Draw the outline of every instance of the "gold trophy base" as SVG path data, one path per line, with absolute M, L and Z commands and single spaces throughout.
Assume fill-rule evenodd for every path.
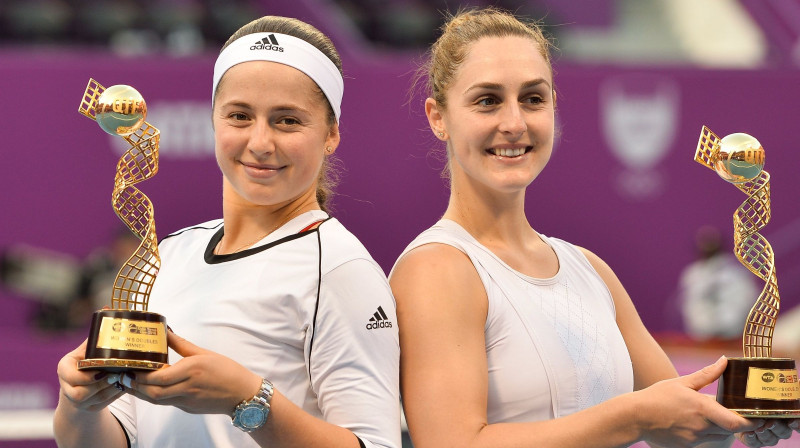
M 157 370 L 167 365 L 168 357 L 166 318 L 159 314 L 145 311 L 129 310 L 102 310 L 94 312 L 84 360 L 78 360 L 78 370 L 100 370 L 112 372 L 122 372 L 132 370 Z
M 743 417 L 748 418 L 777 419 L 785 418 L 788 419 L 793 419 L 800 418 L 800 411 L 796 410 L 773 410 L 743 409 L 730 409 Z
M 165 363 L 150 361 L 143 361 L 128 359 L 86 359 L 78 361 L 78 370 L 89 370 L 87 369 L 114 371 L 141 370 L 157 370 L 169 365 Z
M 719 380 L 717 392 L 717 401 L 727 408 L 745 417 L 754 418 L 800 418 L 800 385 L 794 359 L 785 358 L 744 357 L 742 358 L 728 358 L 728 365 Z

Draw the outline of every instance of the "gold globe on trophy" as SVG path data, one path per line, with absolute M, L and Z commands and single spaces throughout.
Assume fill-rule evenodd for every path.
M 152 202 L 134 185 L 154 176 L 158 170 L 159 130 L 145 121 L 147 109 L 144 99 L 133 87 L 122 85 L 111 86 L 107 89 L 90 78 L 79 108 L 80 113 L 96 121 L 103 130 L 110 134 L 122 137 L 129 146 L 117 163 L 112 199 L 112 205 L 115 212 L 131 231 L 139 237 L 141 243 L 118 272 L 113 285 L 110 309 L 97 310 L 93 316 L 85 357 L 78 362 L 78 369 L 93 369 L 117 372 L 136 369 L 155 370 L 167 365 L 167 330 L 165 316 L 147 311 L 150 293 L 160 266 Z
M 735 186 L 748 197 L 734 212 L 734 252 L 738 260 L 754 274 L 764 281 L 765 285 L 746 319 L 743 335 L 743 357 L 728 358 L 728 364 L 718 384 L 717 399 L 722 405 L 746 417 L 769 418 L 797 418 L 800 414 L 800 385 L 794 359 L 772 357 L 772 339 L 780 304 L 773 250 L 770 244 L 758 231 L 770 222 L 771 214 L 769 173 L 763 170 L 765 159 L 765 152 L 758 140 L 748 134 L 738 133 L 731 134 L 721 139 L 709 129 L 703 126 L 695 155 L 695 161 L 715 171 L 721 177 Z
M 95 114 L 94 118 L 100 127 L 107 133 L 124 137 L 129 136 L 141 127 L 145 122 L 147 110 L 146 104 L 141 94 L 132 87 L 125 85 L 114 85 L 104 90 L 97 99 L 95 106 Z

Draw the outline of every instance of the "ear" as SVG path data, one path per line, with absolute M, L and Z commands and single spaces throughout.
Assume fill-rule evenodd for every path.
M 325 148 L 328 155 L 333 154 L 337 148 L 340 142 L 340 136 L 339 127 L 338 123 L 333 123 L 335 124 L 331 125 L 327 136 L 326 137 L 323 148 Z M 327 148 L 331 148 L 331 150 L 327 152 Z
M 441 139 L 440 133 L 446 133 L 446 127 L 444 122 L 443 111 L 438 104 L 435 99 L 428 97 L 425 102 L 425 112 L 430 126 L 434 134 Z

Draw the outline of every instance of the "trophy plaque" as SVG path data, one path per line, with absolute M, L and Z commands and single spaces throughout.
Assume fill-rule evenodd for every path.
M 94 80 L 90 79 L 79 107 L 80 113 L 96 121 L 105 132 L 124 138 L 128 147 L 117 163 L 111 203 L 116 214 L 141 241 L 139 246 L 120 269 L 113 284 L 110 309 L 97 310 L 93 316 L 84 360 L 78 361 L 78 369 L 91 369 L 118 372 L 130 370 L 156 370 L 166 365 L 168 356 L 166 320 L 164 316 L 147 311 L 150 293 L 160 266 L 152 202 L 134 185 L 154 176 L 158 170 L 159 130 L 146 122 L 146 103 L 140 94 L 130 86 L 118 85 L 105 88 Z
M 718 383 L 717 402 L 745 417 L 768 418 L 800 418 L 800 385 L 794 359 L 772 357 L 772 339 L 780 303 L 774 259 L 774 253 L 770 244 L 759 232 L 770 220 L 771 214 L 769 173 L 763 170 L 765 155 L 762 145 L 752 136 L 742 133 L 731 134 L 721 139 L 708 128 L 703 126 L 695 156 L 695 161 L 713 170 L 721 177 L 735 186 L 747 195 L 747 199 L 733 213 L 734 233 L 734 252 L 738 261 L 766 283 L 747 317 L 743 333 L 743 356 L 728 358 L 728 364 Z

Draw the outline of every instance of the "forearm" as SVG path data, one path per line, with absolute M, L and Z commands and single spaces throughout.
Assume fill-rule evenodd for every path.
M 642 429 L 637 423 L 633 394 L 620 396 L 588 409 L 568 416 L 546 421 L 523 423 L 494 424 L 483 427 L 475 438 L 471 448 L 512 448 L 535 447 L 582 448 L 588 446 L 596 448 L 607 448 L 626 447 L 642 438 Z
M 646 441 L 657 446 L 695 446 L 704 442 L 706 448 L 729 447 L 733 441 L 731 432 L 754 431 L 758 423 L 741 417 L 681 384 L 707 384 L 709 379 L 717 376 L 724 367 L 724 363 L 718 363 L 691 375 L 677 379 L 661 382 L 645 390 L 622 395 L 585 410 L 549 421 L 526 424 L 488 425 L 468 444 L 450 444 L 450 446 L 467 446 L 471 448 L 542 447 L 580 447 L 588 445 L 599 448 L 627 446 L 637 441 Z
M 272 399 L 269 416 L 264 426 L 250 435 L 261 447 L 280 448 L 303 448 L 311 446 L 320 448 L 331 447 L 342 448 L 346 447 L 359 448 L 357 437 L 350 431 L 310 415 L 294 404 L 276 390 Z
M 87 411 L 78 409 L 69 402 L 62 393 L 54 416 L 53 427 L 56 441 L 59 447 L 66 448 L 74 447 L 87 448 L 96 447 L 100 448 L 109 447 L 125 448 L 127 444 L 127 439 L 121 426 L 106 407 L 98 412 Z
M 566 416 L 553 419 L 531 422 L 485 424 L 478 420 L 464 421 L 465 414 L 460 416 L 455 410 L 442 413 L 434 409 L 432 415 L 408 414 L 410 430 L 416 448 L 530 448 L 534 447 L 583 448 L 590 446 L 594 448 L 609 448 L 626 447 L 642 438 L 643 430 L 636 418 L 636 397 L 633 393 L 614 398 L 585 410 Z

